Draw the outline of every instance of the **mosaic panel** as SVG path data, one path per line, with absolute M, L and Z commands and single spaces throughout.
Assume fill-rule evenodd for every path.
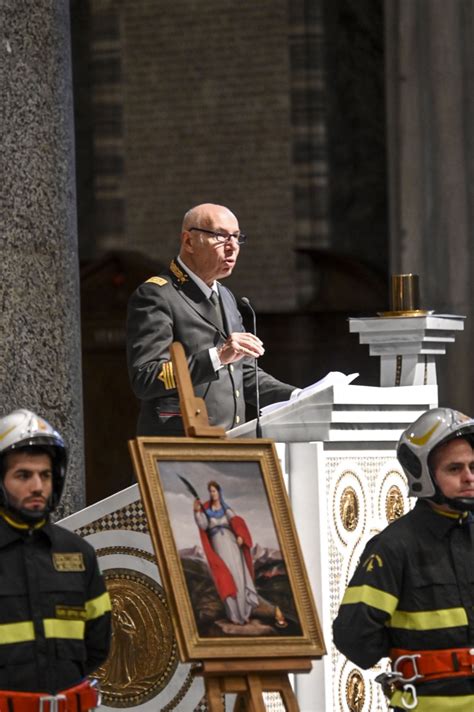
M 342 596 L 356 566 L 367 541 L 391 522 L 408 511 L 412 505 L 406 494 L 406 480 L 397 461 L 393 458 L 377 454 L 376 456 L 351 454 L 344 458 L 339 454 L 326 457 L 325 478 L 325 492 L 329 507 L 327 514 L 328 539 L 329 603 L 329 616 L 331 620 L 336 616 Z M 335 709 L 345 712 L 386 712 L 387 706 L 379 685 L 374 682 L 374 677 L 386 668 L 383 661 L 370 671 L 363 671 L 347 660 L 332 646 L 330 650 Z

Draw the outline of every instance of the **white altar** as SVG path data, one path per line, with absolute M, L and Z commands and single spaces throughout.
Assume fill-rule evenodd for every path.
M 359 334 L 360 342 L 369 346 L 370 355 L 380 357 L 380 388 L 357 385 L 335 385 L 307 396 L 303 396 L 261 416 L 260 421 L 262 435 L 277 441 L 297 529 L 322 625 L 328 656 L 314 663 L 312 674 L 297 676 L 294 683 L 301 712 L 386 712 L 387 705 L 379 684 L 373 681 L 384 665 L 365 672 L 338 653 L 332 642 L 332 623 L 349 580 L 368 539 L 411 508 L 404 475 L 396 457 L 396 445 L 403 430 L 425 411 L 438 405 L 436 358 L 445 353 L 447 344 L 454 342 L 456 333 L 464 329 L 464 318 L 411 308 L 407 311 L 394 311 L 384 316 L 349 319 L 349 331 Z M 254 420 L 229 432 L 230 437 L 247 437 L 255 435 L 256 425 Z

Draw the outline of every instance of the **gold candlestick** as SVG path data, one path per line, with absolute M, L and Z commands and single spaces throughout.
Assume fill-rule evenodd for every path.
M 396 274 L 391 276 L 390 303 L 390 311 L 384 312 L 378 312 L 378 316 L 387 317 L 407 317 L 428 315 L 429 311 L 419 308 L 419 276 L 416 274 L 409 273 L 407 274 Z

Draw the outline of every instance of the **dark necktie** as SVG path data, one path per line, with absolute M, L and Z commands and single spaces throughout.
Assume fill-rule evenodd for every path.
M 211 295 L 209 298 L 213 306 L 215 312 L 216 320 L 220 330 L 224 331 L 224 327 L 222 311 L 219 296 L 213 289 Z

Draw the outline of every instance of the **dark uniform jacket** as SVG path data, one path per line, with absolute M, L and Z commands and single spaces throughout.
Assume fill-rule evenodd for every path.
M 204 398 L 211 424 L 229 429 L 245 421 L 245 402 L 255 405 L 255 376 L 253 359 L 244 359 L 215 371 L 209 355 L 209 348 L 221 345 L 230 333 L 245 331 L 234 295 L 226 288 L 218 284 L 224 320 L 224 330 L 220 329 L 214 306 L 192 279 L 183 270 L 174 259 L 168 271 L 157 277 L 153 277 L 136 290 L 129 302 L 127 329 L 127 351 L 130 380 L 135 394 L 142 402 L 137 431 L 139 435 L 168 435 L 183 434 L 178 395 L 170 354 L 170 346 L 173 341 L 181 342 L 187 356 L 190 374 L 196 396 Z M 288 399 L 295 387 L 279 381 L 260 369 L 259 374 L 261 406 Z
M 334 642 L 341 652 L 362 668 L 373 666 L 380 658 L 388 656 L 391 648 L 411 650 L 426 650 L 474 647 L 474 525 L 470 517 L 433 510 L 427 502 L 420 500 L 412 511 L 390 525 L 367 544 L 357 569 L 345 593 L 338 615 L 333 624 Z M 416 683 L 418 698 L 417 712 L 441 712 L 447 710 L 458 712 L 472 712 L 474 708 L 474 671 L 472 676 L 448 680 L 434 680 L 427 683 Z M 392 704 L 398 709 L 400 705 L 400 691 L 392 699 Z
M 0 690 L 9 690 L 54 693 L 77 684 L 83 677 L 96 669 L 107 657 L 111 635 L 110 602 L 93 548 L 76 534 L 49 523 L 35 530 L 13 527 L 0 515 Z

